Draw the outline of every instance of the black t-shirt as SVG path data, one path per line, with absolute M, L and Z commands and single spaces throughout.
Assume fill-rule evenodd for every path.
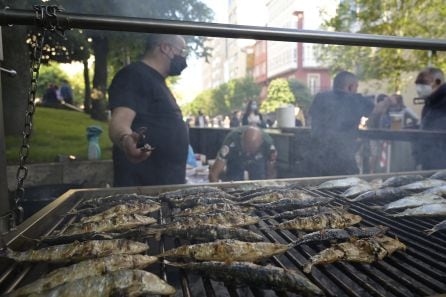
M 135 111 L 136 115 L 131 127 L 133 131 L 137 131 L 139 127 L 147 127 L 147 142 L 155 149 L 146 161 L 136 164 L 130 163 L 120 149 L 115 146 L 113 150 L 113 155 L 115 175 L 115 186 L 128 186 L 174 184 L 185 183 L 185 169 L 189 142 L 187 128 L 182 118 L 182 113 L 166 83 L 164 78 L 154 69 L 142 62 L 136 62 L 120 70 L 114 78 L 109 89 L 109 108 L 126 107 Z
M 370 114 L 374 106 L 373 102 L 359 94 L 350 93 L 336 90 L 317 94 L 310 108 L 309 113 L 311 120 L 312 135 L 315 142 L 315 146 L 319 148 L 319 155 L 315 156 L 315 160 L 320 160 L 320 166 L 328 169 L 323 171 L 323 175 L 342 174 L 353 174 L 357 173 L 357 167 L 354 158 L 356 147 L 356 138 L 358 126 L 362 117 Z

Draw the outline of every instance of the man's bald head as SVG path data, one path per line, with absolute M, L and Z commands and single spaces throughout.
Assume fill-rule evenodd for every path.
M 358 81 L 357 77 L 353 73 L 346 71 L 340 71 L 335 77 L 333 81 L 333 89 L 347 92 L 352 93 L 356 93 L 357 91 L 358 85 Z
M 444 74 L 442 70 L 438 68 L 430 67 L 426 67 L 428 68 L 423 69 L 418 75 L 415 82 L 417 84 L 430 84 L 440 85 L 445 82 L 444 81 Z
M 262 132 L 259 128 L 254 126 L 250 126 L 243 132 L 241 141 L 242 149 L 245 154 L 252 155 L 256 154 L 259 150 L 263 142 L 263 139 Z

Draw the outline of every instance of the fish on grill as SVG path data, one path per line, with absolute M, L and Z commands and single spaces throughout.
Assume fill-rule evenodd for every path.
M 344 191 L 340 196 L 344 197 L 349 199 L 357 196 L 373 189 L 373 187 L 371 184 L 367 183 L 360 183 L 358 184 L 353 186 Z
M 308 279 L 296 271 L 289 269 L 284 269 L 271 265 L 263 266 L 247 262 L 235 262 L 228 264 L 214 261 L 202 262 L 180 263 L 173 263 L 166 260 L 166 264 L 172 266 L 200 273 L 216 281 L 220 281 L 238 286 L 247 285 L 262 289 L 270 289 L 280 291 L 287 291 L 296 293 L 302 296 L 323 296 L 324 294 L 320 288 L 319 288 Z
M 214 203 L 216 204 L 211 204 L 199 205 L 192 208 L 188 208 L 173 214 L 173 217 L 194 216 L 194 215 L 203 214 L 214 212 L 226 211 L 247 212 L 251 211 L 254 209 L 249 207 L 236 205 L 235 204 L 219 203 Z
M 433 187 L 425 190 L 420 193 L 421 194 L 433 194 L 445 197 L 446 195 L 446 185 L 440 185 L 442 186 Z
M 152 273 L 142 270 L 120 270 L 99 276 L 93 276 L 87 277 L 63 284 L 49 290 L 29 295 L 29 297 L 79 296 L 86 297 L 109 296 L 136 296 L 159 295 L 168 295 L 175 294 L 176 290 L 170 285 L 156 275 Z
M 384 257 L 392 255 L 396 250 L 405 250 L 406 246 L 397 239 L 386 236 L 381 236 L 364 239 L 354 239 L 349 242 L 340 243 L 332 246 L 311 257 L 309 261 L 305 264 L 303 269 L 305 273 L 309 273 L 314 265 L 327 264 L 333 263 L 341 260 L 362 263 L 372 263 L 378 260 L 382 260 Z
M 102 221 L 114 217 L 121 215 L 128 215 L 133 214 L 144 215 L 159 210 L 162 206 L 158 203 L 144 203 L 136 202 L 134 203 L 127 203 L 119 205 L 114 206 L 106 210 L 95 215 L 90 216 L 82 217 L 80 221 L 81 223 L 96 222 Z
M 324 182 L 314 188 L 314 189 L 323 190 L 345 189 L 362 183 L 367 183 L 367 182 L 357 177 L 349 177 L 347 178 L 346 178 L 331 180 Z
M 191 196 L 201 195 L 202 196 L 210 196 L 219 195 L 219 194 L 223 195 L 227 194 L 226 196 L 228 197 L 233 196 L 216 187 L 204 186 L 199 186 L 197 187 L 193 187 L 176 190 L 162 193 L 159 195 L 160 199 L 167 202 L 171 200 L 172 199 L 183 199 L 184 197 Z
M 278 201 L 284 199 L 301 199 L 312 198 L 315 196 L 308 194 L 308 193 L 301 190 L 279 190 L 277 191 L 272 192 L 258 196 L 257 196 L 246 201 L 241 203 L 243 205 L 261 204 L 273 202 Z
M 134 228 L 138 226 L 154 224 L 158 221 L 153 218 L 147 216 L 143 216 L 136 214 L 132 214 L 128 215 L 120 215 L 99 221 L 96 221 L 84 223 L 76 223 L 69 226 L 64 232 L 60 234 L 66 236 L 86 233 L 97 232 L 108 232 L 121 230 Z
M 305 208 L 297 209 L 289 211 L 282 212 L 275 215 L 269 216 L 263 216 L 262 219 L 276 219 L 274 220 L 283 219 L 293 219 L 297 217 L 305 217 L 314 215 L 333 211 L 334 208 L 330 207 L 322 206 L 311 206 Z
M 388 210 L 392 210 L 410 208 L 416 207 L 428 204 L 441 203 L 446 203 L 446 199 L 445 199 L 440 196 L 432 194 L 415 194 L 417 195 L 412 195 L 384 205 L 383 209 L 387 211 Z
M 404 189 L 402 189 L 399 187 L 389 187 L 385 188 L 369 191 L 362 194 L 353 199 L 349 200 L 353 202 L 370 201 L 380 201 L 378 200 L 393 201 L 402 198 L 411 194 L 413 194 L 409 191 Z
M 212 242 L 189 245 L 184 245 L 164 252 L 158 255 L 158 257 L 175 258 L 184 258 L 202 261 L 220 261 L 228 263 L 236 261 L 253 262 L 268 258 L 275 255 L 281 254 L 288 250 L 293 245 L 267 242 L 247 242 L 230 239 L 225 239 Z
M 425 179 L 420 181 L 401 186 L 399 188 L 404 190 L 419 191 L 439 186 L 446 185 L 446 181 L 438 179 Z
M 312 216 L 306 217 L 298 217 L 294 219 L 280 223 L 270 227 L 275 229 L 290 230 L 315 231 L 321 230 L 329 228 L 343 228 L 354 225 L 360 222 L 363 219 L 358 215 L 357 215 L 346 212 L 333 211 L 328 213 L 318 214 Z
M 344 229 L 330 229 L 318 231 L 310 233 L 304 235 L 294 242 L 294 245 L 297 246 L 303 244 L 326 241 L 341 240 L 345 240 L 353 238 L 358 238 L 371 237 L 379 235 L 383 235 L 389 228 L 384 226 L 372 227 L 364 227 L 360 228 L 351 226 Z
M 445 230 L 446 230 L 446 220 L 444 220 L 439 223 L 435 225 L 430 229 L 425 230 L 425 231 L 428 235 L 432 235 L 434 233 L 438 231 Z
M 183 199 L 179 199 L 170 203 L 170 206 L 182 209 L 192 208 L 198 206 L 206 204 L 234 204 L 235 202 L 226 198 L 202 197 L 204 196 L 194 197 L 188 197 Z
M 173 227 L 167 228 L 160 230 L 147 230 L 147 235 L 151 232 L 155 233 L 157 238 L 159 239 L 160 235 L 165 235 L 173 237 L 177 237 L 182 239 L 193 240 L 197 240 L 207 242 L 209 242 L 221 239 L 234 239 L 247 242 L 259 242 L 265 240 L 262 236 L 252 231 L 246 229 L 240 228 L 206 224 L 184 226 L 180 224 Z
M 416 182 L 421 181 L 425 179 L 423 176 L 419 175 L 400 175 L 398 176 L 394 176 L 387 179 L 382 183 L 381 188 L 392 187 L 398 187 L 402 186 Z
M 19 251 L 15 251 L 8 249 L 0 251 L 0 256 L 12 259 L 18 262 L 75 262 L 92 258 L 96 258 L 118 254 L 138 254 L 149 250 L 149 245 L 139 242 L 122 239 L 115 239 L 113 240 L 96 240 L 81 242 L 76 242 L 68 244 L 51 246 L 35 250 Z
M 408 209 L 402 212 L 394 214 L 391 215 L 394 217 L 406 217 L 406 216 L 425 217 L 446 216 L 446 203 L 432 203 L 434 204 L 429 204 L 416 207 Z
M 191 217 L 181 217 L 177 218 L 177 221 L 163 225 L 155 225 L 154 228 L 161 228 L 159 229 L 181 226 L 195 226 L 204 224 L 219 225 L 231 227 L 238 227 L 256 224 L 259 222 L 260 218 L 256 216 L 252 216 L 245 214 L 241 212 L 228 211 L 226 212 L 216 212 L 196 215 Z
M 441 170 L 437 172 L 430 176 L 430 179 L 435 179 L 446 180 L 446 170 Z
M 91 276 L 99 276 L 114 271 L 128 269 L 142 269 L 158 261 L 158 258 L 153 256 L 139 255 L 124 255 L 114 255 L 101 258 L 86 260 L 66 267 L 62 267 L 50 272 L 37 280 L 15 290 L 6 296 L 13 297 L 25 296 L 34 293 L 39 293 L 43 291 L 51 289 L 64 283 L 71 282 L 75 280 Z
M 261 196 L 270 193 L 282 190 L 284 190 L 284 186 L 263 186 L 265 187 L 260 187 L 252 190 L 244 191 L 238 195 L 239 196 L 235 199 L 240 202 L 241 202 L 249 200 L 258 196 Z
M 97 197 L 85 200 L 80 203 L 77 208 L 79 209 L 92 208 L 107 206 L 108 208 L 117 205 L 125 203 L 134 202 L 151 203 L 156 202 L 156 197 L 144 195 L 137 194 L 133 193 L 134 194 L 119 194 L 111 195 L 103 197 Z
M 281 212 L 313 206 L 318 206 L 325 205 L 332 201 L 334 198 L 326 197 L 318 197 L 310 196 L 305 198 L 297 199 L 282 199 L 278 201 L 268 203 L 258 204 L 252 205 L 258 210 L 269 211 L 267 210 Z

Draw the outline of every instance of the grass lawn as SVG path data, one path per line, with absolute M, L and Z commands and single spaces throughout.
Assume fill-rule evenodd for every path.
M 108 123 L 92 120 L 88 114 L 72 111 L 41 107 L 37 107 L 33 120 L 34 124 L 32 134 L 30 141 L 30 151 L 27 163 L 34 163 L 51 162 L 55 161 L 59 155 L 74 155 L 79 160 L 86 160 L 87 156 L 88 142 L 86 136 L 86 128 L 91 125 L 98 125 L 103 129 L 103 133 L 100 135 L 101 159 L 111 159 L 111 149 L 112 145 L 108 135 Z M 19 156 L 19 151 L 22 141 L 22 134 L 15 136 L 6 136 L 6 155 L 8 164 L 18 164 Z

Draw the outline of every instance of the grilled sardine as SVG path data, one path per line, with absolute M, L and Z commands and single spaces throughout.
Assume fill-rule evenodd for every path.
M 446 203 L 433 203 L 435 204 L 431 204 L 423 205 L 418 207 L 407 209 L 404 211 L 399 213 L 393 214 L 391 215 L 394 217 L 417 216 L 415 217 L 426 217 L 445 216 L 446 214 Z
M 281 291 L 285 290 L 291 292 L 304 296 L 324 296 L 323 292 L 306 277 L 295 271 L 274 266 L 262 266 L 251 263 L 243 262 L 235 262 L 228 264 L 214 261 L 189 263 L 184 264 L 180 263 L 173 263 L 166 261 L 166 264 L 183 269 L 195 271 L 211 278 L 217 281 L 222 281 L 229 284 L 233 284 L 237 286 L 242 285 L 247 285 L 262 289 L 271 289 Z
M 410 208 L 416 207 L 428 204 L 439 203 L 446 203 L 446 199 L 442 198 L 441 196 L 430 194 L 415 194 L 417 195 L 412 195 L 384 205 L 384 210 L 392 210 Z
M 203 197 L 190 197 L 175 201 L 170 203 L 170 205 L 177 208 L 184 209 L 191 208 L 202 205 L 207 204 L 214 204 L 218 203 L 222 204 L 232 204 L 236 203 L 231 200 L 225 198 Z
M 178 218 L 177 217 L 178 221 L 171 223 L 163 225 L 157 225 L 153 228 L 174 228 L 184 226 L 196 226 L 204 224 L 219 225 L 230 227 L 238 227 L 256 224 L 259 222 L 260 218 L 256 216 L 252 216 L 239 212 L 217 212 L 197 215 L 190 217 L 184 217 Z
M 200 214 L 204 214 L 213 212 L 226 211 L 235 211 L 240 212 L 245 211 L 251 211 L 252 209 L 245 206 L 240 206 L 233 204 L 219 203 L 215 203 L 217 204 L 211 204 L 199 205 L 192 208 L 188 208 L 184 210 L 178 212 L 173 215 L 174 217 L 191 216 L 197 215 Z
M 446 180 L 446 170 L 441 170 L 435 173 L 431 176 L 430 175 L 430 179 L 435 179 Z
M 302 199 L 311 198 L 315 197 L 306 192 L 304 192 L 300 190 L 278 190 L 276 191 L 257 196 L 246 201 L 240 204 L 244 205 L 261 204 L 273 202 L 278 201 L 284 199 Z
M 133 228 L 138 226 L 154 224 L 158 221 L 153 218 L 145 216 L 134 214 L 128 215 L 121 215 L 102 220 L 103 221 L 96 221 L 84 223 L 76 223 L 69 226 L 61 235 L 67 236 L 71 235 L 87 233 L 94 232 L 104 232 L 115 231 Z
M 293 210 L 295 209 L 304 208 L 312 206 L 325 205 L 332 201 L 334 198 L 324 197 L 311 197 L 313 196 L 299 199 L 282 199 L 278 201 L 268 203 L 260 204 L 255 204 L 253 205 L 256 209 L 261 210 L 268 211 L 268 210 L 280 212 Z
M 114 271 L 126 269 L 142 269 L 156 262 L 158 258 L 153 256 L 139 255 L 127 255 L 114 255 L 101 258 L 86 260 L 66 267 L 62 267 L 55 270 L 31 283 L 17 289 L 6 296 L 13 297 L 25 296 L 34 293 L 39 293 L 45 290 L 51 289 L 59 285 L 79 279 L 91 276 L 99 276 Z
M 404 190 L 419 191 L 439 186 L 446 185 L 446 181 L 437 179 L 425 179 L 420 181 L 412 183 L 399 187 L 399 188 Z
M 399 175 L 401 176 L 397 176 L 391 177 L 387 179 L 382 183 L 381 188 L 392 187 L 398 187 L 402 186 L 416 182 L 421 181 L 425 179 L 423 176 L 419 175 Z
M 84 297 L 111 296 L 132 296 L 161 295 L 170 295 L 176 292 L 175 288 L 170 285 L 156 275 L 146 271 L 140 270 L 120 270 L 100 276 L 93 276 L 87 277 L 63 284 L 50 290 L 28 295 L 31 297 L 57 297 L 80 296 Z
M 330 212 L 328 213 L 319 214 L 307 217 L 299 217 L 292 220 L 286 221 L 277 225 L 271 227 L 274 228 L 288 230 L 317 231 L 329 228 L 343 228 L 354 225 L 360 222 L 362 219 L 360 216 L 346 212 Z
M 360 183 L 366 183 L 365 181 L 357 177 L 350 177 L 346 178 L 331 180 L 324 182 L 319 185 L 314 188 L 316 189 L 323 190 L 344 189 L 349 188 Z
M 342 260 L 354 262 L 367 263 L 371 263 L 377 260 L 382 260 L 385 256 L 389 256 L 397 250 L 403 250 L 407 247 L 397 239 L 395 239 L 385 236 L 381 236 L 379 237 L 374 237 L 366 239 L 353 240 L 350 242 L 340 243 L 335 245 L 330 248 L 326 249 L 311 257 L 310 261 L 304 265 L 304 272 L 309 273 L 314 265 L 334 263 L 334 262 Z
M 411 194 L 411 192 L 407 190 L 405 190 L 399 187 L 389 187 L 385 188 L 376 190 L 372 190 L 359 195 L 356 198 L 349 200 L 354 202 L 367 201 L 379 201 L 377 200 L 393 201 L 402 198 Z
M 424 231 L 429 235 L 432 235 L 434 233 L 441 230 L 446 230 L 446 220 L 443 221 L 435 225 L 430 229 Z
M 363 182 L 365 183 L 360 183 L 351 187 L 350 187 L 341 194 L 342 197 L 348 198 L 350 199 L 373 189 L 373 187 L 371 184 L 367 183 Z
M 52 246 L 35 250 L 30 250 L 21 252 L 8 249 L 0 252 L 0 256 L 6 257 L 14 260 L 18 262 L 75 262 L 87 259 L 119 254 L 138 254 L 146 251 L 149 249 L 149 245 L 139 242 L 121 239 L 114 240 L 95 240 L 83 242 L 76 242 L 69 244 Z
M 144 203 L 136 202 L 134 203 L 128 203 L 114 206 L 102 212 L 95 215 L 81 218 L 80 222 L 83 223 L 103 221 L 104 220 L 121 215 L 128 215 L 133 214 L 144 215 L 151 212 L 158 211 L 162 206 L 158 203 Z
M 77 208 L 80 209 L 89 208 L 93 208 L 105 206 L 109 208 L 113 206 L 125 203 L 134 202 L 138 202 L 147 203 L 156 202 L 156 197 L 149 196 L 145 195 L 133 194 L 116 194 L 112 195 L 103 197 L 97 197 L 85 200 L 81 202 Z
M 228 263 L 230 262 L 239 261 L 253 262 L 283 253 L 289 249 L 290 245 L 266 242 L 246 242 L 230 239 L 225 240 L 220 240 L 213 242 L 190 245 L 186 245 L 173 249 L 167 251 L 158 255 L 159 257 L 176 258 L 187 258 L 202 261 L 220 261 Z
M 299 245 L 311 243 L 316 242 L 338 240 L 346 240 L 352 238 L 359 238 L 370 237 L 379 235 L 383 235 L 389 228 L 384 226 L 374 227 L 368 227 L 360 228 L 351 226 L 344 229 L 330 229 L 318 231 L 303 235 L 303 236 L 293 243 L 297 246 Z
M 287 211 L 271 216 L 263 216 L 262 219 L 287 219 L 287 220 L 296 218 L 297 217 L 304 217 L 311 216 L 317 214 L 325 213 L 330 212 L 334 210 L 334 208 L 321 206 L 312 206 L 306 208 L 296 209 L 291 211 Z

